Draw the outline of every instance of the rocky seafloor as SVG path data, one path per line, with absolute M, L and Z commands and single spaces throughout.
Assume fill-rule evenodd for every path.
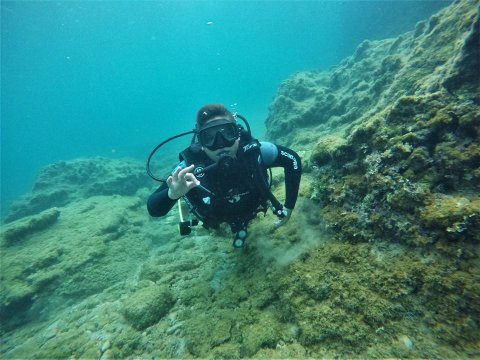
M 178 214 L 175 209 L 163 219 L 148 218 L 144 201 L 154 188 L 139 162 L 100 158 L 71 160 L 54 164 L 42 170 L 32 190 L 13 205 L 2 226 L 0 311 L 1 325 L 0 358 L 14 358 L 156 358 L 480 358 L 480 172 L 479 1 L 457 1 L 398 38 L 363 42 L 352 56 L 330 70 L 295 73 L 282 84 L 271 105 L 266 129 L 269 139 L 299 151 L 305 165 L 298 204 L 289 223 L 277 230 L 272 229 L 273 216 L 260 217 L 252 223 L 248 247 L 242 251 L 233 250 L 229 231 L 210 232 L 198 226 L 188 238 L 177 233 Z M 282 199 L 282 173 L 275 173 L 275 193 Z

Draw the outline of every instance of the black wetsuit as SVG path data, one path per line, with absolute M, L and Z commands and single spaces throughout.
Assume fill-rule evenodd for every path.
M 257 212 L 258 207 L 265 203 L 267 199 L 253 177 L 251 169 L 244 155 L 241 151 L 242 143 L 239 150 L 234 166 L 230 167 L 228 171 L 219 171 L 215 170 L 205 173 L 202 177 L 198 177 L 202 185 L 213 193 L 213 195 L 198 187 L 191 189 L 185 197 L 195 214 L 208 226 L 214 226 L 225 221 L 230 224 L 243 221 L 247 222 L 254 217 Z M 282 146 L 267 142 L 261 142 L 260 152 L 262 161 L 260 166 L 265 173 L 268 168 L 283 167 L 285 176 L 285 201 L 284 206 L 289 209 L 293 209 L 297 199 L 302 170 L 300 157 L 292 150 Z M 148 199 L 147 206 L 150 216 L 159 217 L 166 215 L 176 202 L 168 197 L 168 186 L 164 183 Z M 200 162 L 203 167 L 214 163 L 201 151 L 194 161 L 183 161 L 178 165 L 184 167 L 194 163 L 197 167 Z

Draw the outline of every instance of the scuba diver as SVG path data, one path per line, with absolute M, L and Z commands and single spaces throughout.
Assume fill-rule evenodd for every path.
M 147 162 L 147 172 L 153 178 L 164 183 L 148 198 L 147 205 L 149 214 L 154 217 L 160 217 L 166 215 L 179 199 L 184 198 L 186 206 L 179 201 L 180 221 L 180 232 L 183 236 L 191 232 L 190 225 L 196 225 L 199 219 L 205 228 L 218 228 L 221 223 L 229 224 L 234 235 L 233 247 L 242 248 L 248 235 L 247 228 L 249 221 L 256 217 L 258 212 L 267 212 L 269 203 L 278 219 L 275 223 L 276 227 L 283 225 L 289 220 L 296 203 L 302 171 L 300 157 L 291 149 L 268 142 L 261 142 L 251 136 L 250 127 L 245 118 L 238 114 L 233 114 L 220 104 L 211 104 L 201 107 L 197 114 L 195 130 L 175 136 L 160 144 L 153 150 Z M 150 161 L 154 153 L 165 143 L 175 138 L 194 133 L 191 145 L 179 154 L 180 162 L 166 180 L 157 179 L 150 171 Z M 285 178 L 285 201 L 283 206 L 270 191 L 271 171 L 272 167 L 283 167 Z M 187 212 L 194 216 L 194 220 L 185 221 Z M 236 122 L 240 118 L 245 124 L 247 129 Z

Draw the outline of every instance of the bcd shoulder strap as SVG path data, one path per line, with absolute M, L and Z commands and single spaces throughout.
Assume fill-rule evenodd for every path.
M 243 154 L 249 164 L 250 164 L 254 179 L 255 182 L 262 194 L 264 198 L 268 199 L 271 203 L 273 207 L 273 211 L 275 214 L 279 214 L 282 212 L 283 206 L 276 198 L 270 190 L 270 189 L 262 169 L 263 162 L 261 154 L 261 146 L 260 142 L 256 139 L 252 138 L 250 142 L 247 143 L 242 146 Z

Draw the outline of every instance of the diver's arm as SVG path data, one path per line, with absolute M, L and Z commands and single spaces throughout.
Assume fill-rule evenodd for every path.
M 169 189 L 165 182 L 153 193 L 149 196 L 147 203 L 147 208 L 150 216 L 156 217 L 160 217 L 165 216 L 169 212 L 176 202 L 176 200 L 172 199 L 168 196 L 168 191 Z
M 284 206 L 288 209 L 293 210 L 295 206 L 298 195 L 299 188 L 302 170 L 301 160 L 296 152 L 288 148 L 268 142 L 261 142 L 261 151 L 264 164 L 267 168 L 274 167 L 283 167 L 285 176 L 285 201 Z

